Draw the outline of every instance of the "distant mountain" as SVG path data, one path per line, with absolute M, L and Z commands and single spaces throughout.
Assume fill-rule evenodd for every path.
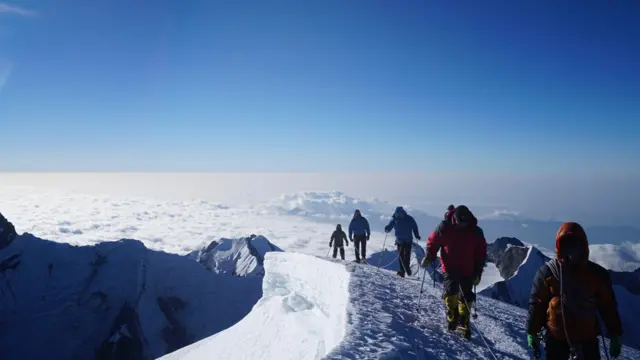
M 512 258 L 515 259 L 519 257 L 522 249 L 526 250 L 524 258 L 511 277 L 506 280 L 500 281 L 480 292 L 480 294 L 486 296 L 515 305 L 522 307 L 527 306 L 533 280 L 538 269 L 550 259 L 534 247 L 510 247 L 507 251 L 513 253 Z
M 613 284 L 623 287 L 630 293 L 636 295 L 640 295 L 640 268 L 639 268 L 633 272 L 618 272 L 609 270 Z
M 251 235 L 250 237 L 235 239 L 222 239 L 212 242 L 206 247 L 189 255 L 205 266 L 205 268 L 218 274 L 227 274 L 237 276 L 264 276 L 264 269 L 263 264 L 266 253 L 272 251 L 284 251 L 275 245 L 269 242 L 265 237 L 261 236 Z
M 526 245 L 516 238 L 504 237 L 500 237 L 493 242 L 487 244 L 487 260 L 496 264 L 501 260 L 504 254 L 509 246 L 524 246 Z
M 25 233 L 0 250 L 0 323 L 5 330 L 0 338 L 0 351 L 2 359 L 48 359 L 52 360 L 85 359 L 106 360 L 153 359 L 230 327 L 246 315 L 260 298 L 262 277 L 237 277 L 214 274 L 197 262 L 187 257 L 149 250 L 140 241 L 128 240 L 104 242 L 94 246 L 76 246 L 44 240 Z M 252 258 L 245 262 L 246 252 L 237 252 L 237 264 L 252 263 Z

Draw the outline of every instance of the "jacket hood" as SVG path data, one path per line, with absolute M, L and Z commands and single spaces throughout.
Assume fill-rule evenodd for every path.
M 393 217 L 396 217 L 401 214 L 401 215 L 406 216 L 407 214 L 405 210 L 402 206 L 399 206 L 395 209 Z
M 562 224 L 558 230 L 556 236 L 556 257 L 562 261 L 564 257 L 568 255 L 567 253 L 568 249 L 574 246 L 579 246 L 586 256 L 583 256 L 582 261 L 584 263 L 588 262 L 589 254 L 589 249 L 587 236 L 582 226 L 574 222 L 567 222 Z
M 464 205 L 460 205 L 453 210 L 452 221 L 454 224 L 466 226 L 477 226 L 478 222 L 477 218 L 473 214 L 469 209 L 469 208 Z
M 342 231 L 341 223 L 340 225 L 339 223 L 336 227 L 336 231 Z
M 354 212 L 353 218 L 354 216 L 354 218 L 357 217 L 361 216 L 361 213 L 359 209 L 356 209 Z

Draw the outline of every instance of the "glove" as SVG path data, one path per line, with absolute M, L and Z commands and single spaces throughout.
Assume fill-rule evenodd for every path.
M 621 348 L 622 346 L 620 338 L 621 337 L 615 336 L 611 338 L 609 349 L 609 354 L 610 352 L 611 357 L 616 358 L 620 356 L 621 354 Z
M 391 231 L 391 227 L 389 226 L 385 226 L 384 231 L 385 229 L 385 233 L 389 233 Z
M 367 241 L 369 241 L 370 237 L 370 235 L 367 235 L 366 238 Z
M 329 245 L 330 249 L 332 246 L 331 242 Z
M 527 334 L 527 339 L 528 347 L 532 349 L 535 357 L 538 358 L 540 357 L 540 338 L 537 334 L 535 335 Z
M 481 276 L 476 276 L 478 277 L 475 277 L 473 281 L 473 285 L 476 286 L 480 284 L 481 280 Z
M 347 241 L 345 241 L 345 246 L 349 247 L 347 246 L 349 246 L 349 242 Z
M 421 265 L 426 268 L 430 266 L 433 262 L 433 260 L 432 260 L 427 257 L 426 257 L 422 259 Z
M 416 236 L 416 238 L 417 240 L 421 240 L 421 237 L 420 236 Z

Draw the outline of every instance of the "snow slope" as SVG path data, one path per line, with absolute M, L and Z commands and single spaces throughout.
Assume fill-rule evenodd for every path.
M 43 240 L 25 233 L 0 252 L 0 323 L 5 330 L 0 338 L 0 359 L 94 359 L 147 359 L 154 358 L 211 335 L 231 326 L 247 314 L 261 296 L 261 279 L 232 277 L 213 274 L 188 257 L 149 250 L 140 241 L 128 240 L 104 242 L 94 246 L 75 246 Z
M 269 253 L 265 260 L 266 273 L 263 297 L 248 316 L 231 328 L 162 358 L 166 360 L 245 359 L 494 359 L 476 330 L 471 341 L 463 340 L 447 331 L 443 321 L 445 317 L 440 284 L 434 284 L 428 276 L 423 287 L 424 293 L 420 296 L 421 283 L 412 279 L 401 279 L 392 272 L 371 266 L 333 260 L 327 261 L 306 255 L 285 253 Z M 474 323 L 474 329 L 479 329 L 494 354 L 500 359 L 529 359 L 522 320 L 526 315 L 526 310 L 485 297 L 478 297 L 479 318 Z M 640 359 L 640 353 L 625 347 L 621 359 Z
M 190 255 L 208 269 L 218 274 L 228 274 L 236 276 L 263 276 L 264 272 L 263 263 L 266 253 L 272 251 L 283 251 L 271 243 L 263 236 L 252 235 L 252 236 L 239 239 L 221 239 L 213 242 L 201 250 Z
M 253 309 L 250 314 L 232 327 L 223 332 L 179 350 L 162 358 L 166 360 L 187 359 L 193 360 L 216 359 L 224 360 L 257 359 L 299 360 L 323 358 L 342 341 L 345 334 L 345 327 L 349 297 L 349 275 L 344 266 L 307 255 L 288 253 L 267 253 L 265 260 L 266 272 L 263 285 L 263 296 Z

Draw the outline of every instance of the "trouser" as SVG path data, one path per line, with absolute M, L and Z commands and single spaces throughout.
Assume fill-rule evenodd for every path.
M 470 319 L 470 308 L 472 307 L 475 300 L 475 295 L 472 290 L 473 286 L 473 280 L 471 276 L 456 276 L 445 272 L 443 275 L 443 296 L 447 311 L 447 318 L 450 325 L 459 324 L 464 327 L 467 327 Z
M 366 246 L 367 242 L 366 235 L 355 235 L 353 241 L 355 252 L 356 261 L 360 263 L 360 259 L 366 260 Z
M 565 360 L 570 359 L 571 352 L 569 345 L 566 341 L 554 339 L 553 337 L 547 335 L 546 340 L 545 349 L 546 359 L 551 360 Z M 583 360 L 601 360 L 598 340 L 597 338 L 587 342 L 583 342 L 576 344 L 572 343 L 578 356 L 576 359 Z
M 340 250 L 340 255 L 342 260 L 346 259 L 345 258 L 345 251 L 343 246 L 340 247 L 334 246 L 333 251 L 333 258 L 335 258 L 337 257 L 338 249 Z
M 411 276 L 412 274 L 410 266 L 411 253 L 412 249 L 412 243 L 404 244 L 399 243 L 397 246 L 399 266 L 399 274 L 404 275 L 406 270 L 407 275 Z

